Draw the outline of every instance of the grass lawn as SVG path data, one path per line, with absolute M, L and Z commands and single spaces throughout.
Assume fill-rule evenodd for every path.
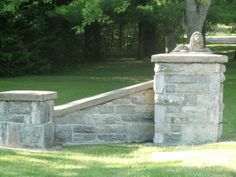
M 82 177 L 174 177 L 236 177 L 236 143 L 230 142 L 232 143 L 223 143 L 213 144 L 191 147 L 159 147 L 151 145 L 129 144 L 91 145 L 86 145 L 67 147 L 60 151 L 38 152 L 15 150 L 0 150 L 0 175 L 5 177 L 9 176 L 18 177 L 30 176 L 51 177 L 67 176 Z

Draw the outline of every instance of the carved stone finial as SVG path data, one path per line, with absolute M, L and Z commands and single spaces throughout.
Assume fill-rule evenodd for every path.
M 190 43 L 185 45 L 183 44 L 177 46 L 172 52 L 185 52 L 183 53 L 190 52 L 206 52 L 211 53 L 211 50 L 207 48 L 204 48 L 204 46 L 203 37 L 201 33 L 197 31 L 193 33 L 190 39 Z

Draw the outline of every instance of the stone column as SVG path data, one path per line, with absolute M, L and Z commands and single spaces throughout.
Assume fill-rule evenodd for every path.
M 152 56 L 152 62 L 155 62 L 154 90 L 155 94 L 155 128 L 154 143 L 164 145 L 191 145 L 215 142 L 218 140 L 221 135 L 222 130 L 223 104 L 223 86 L 225 67 L 223 63 L 226 63 L 228 60 L 227 56 L 204 53 L 191 53 L 182 53 L 160 54 Z
M 17 147 L 39 148 L 42 149 L 50 147 L 54 144 L 54 126 L 52 122 L 53 115 L 54 109 L 54 100 L 57 96 L 56 92 L 40 91 L 8 91 L 6 92 L 1 92 L 0 95 L 0 146 Z

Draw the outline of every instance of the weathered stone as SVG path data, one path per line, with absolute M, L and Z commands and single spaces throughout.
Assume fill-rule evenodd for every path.
M 154 79 L 154 85 L 155 93 L 163 93 L 164 92 L 165 84 L 165 80 L 163 79 L 165 79 L 163 74 L 155 74 Z
M 97 138 L 102 141 L 107 142 L 124 142 L 125 140 L 125 135 L 98 135 Z
M 165 134 L 164 137 L 164 144 L 167 145 L 177 145 L 181 144 L 181 134 Z
M 20 114 L 27 114 L 31 112 L 31 102 L 20 102 L 14 101 L 16 102 L 9 102 L 9 113 Z
M 202 105 L 209 106 L 216 105 L 220 102 L 221 102 L 219 95 L 213 94 L 204 94 L 200 95 L 197 95 L 197 104 Z
M 184 100 L 184 96 L 182 95 L 169 95 L 159 94 L 155 94 L 155 103 L 158 104 L 182 104 Z
M 121 120 L 125 122 L 154 122 L 154 112 L 149 112 L 151 113 L 133 114 L 129 114 L 121 115 Z
M 19 131 L 18 138 L 18 144 L 22 147 L 40 148 L 44 148 L 43 139 L 44 138 L 43 136 L 44 126 L 40 125 L 24 125 L 22 126 L 21 126 Z
M 130 104 L 131 102 L 131 100 L 129 96 L 128 96 L 126 97 L 125 97 L 113 100 L 112 101 L 113 104 Z
M 167 122 L 171 124 L 176 124 L 180 125 L 185 124 L 187 123 L 188 119 L 187 117 L 184 117 L 180 115 L 181 116 L 171 116 L 167 118 Z
M 171 132 L 171 126 L 169 124 L 165 123 L 160 123 L 162 124 L 155 123 L 155 132 L 158 133 L 167 133 Z
M 43 102 L 33 102 L 32 105 L 32 111 L 31 115 L 32 119 L 32 124 L 42 124 L 50 122 L 52 119 L 53 110 L 54 104 L 53 106 L 53 101 L 47 101 Z
M 9 137 L 8 132 L 8 124 L 3 122 L 1 122 L 0 125 L 0 145 L 4 145 L 2 146 L 7 145 L 8 145 L 8 135 Z
M 175 92 L 178 93 L 196 93 L 194 94 L 200 93 L 204 93 L 208 92 L 208 86 L 205 84 L 179 84 L 175 86 Z
M 154 112 L 154 105 L 146 105 L 142 104 L 144 105 L 136 105 L 135 108 L 135 113 L 139 114 L 140 113 L 145 113 Z
M 155 120 L 155 123 L 160 123 L 165 122 L 166 107 L 163 105 L 156 105 L 155 108 L 155 113 L 154 111 L 155 118 L 154 116 Z
M 161 72 L 181 72 L 185 71 L 185 67 L 184 69 L 183 65 L 178 64 L 174 64 L 160 63 L 156 63 L 155 66 L 154 70 L 156 73 Z
M 111 133 L 120 134 L 124 134 L 125 130 L 125 129 L 124 125 L 118 124 L 117 125 L 115 124 L 111 125 L 106 125 L 106 133 Z
M 182 106 L 178 105 L 168 105 L 167 108 L 167 112 L 170 113 L 180 113 L 182 110 Z
M 86 143 L 95 143 L 96 141 L 96 135 L 86 134 L 81 134 L 75 133 L 74 135 L 73 133 L 72 143 L 77 143 L 81 144 Z
M 186 105 L 190 105 L 188 106 L 192 105 L 196 105 L 197 103 L 197 95 L 193 94 L 187 94 L 183 97 L 185 97 L 184 100 L 184 104 Z
M 154 135 L 153 143 L 154 142 L 156 144 L 163 144 L 164 142 L 164 134 L 163 133 L 159 133 L 155 132 Z
M 81 112 L 73 112 L 71 113 L 70 113 L 66 115 L 59 117 L 55 117 L 53 118 L 53 122 L 57 124 L 86 124 L 86 117 L 83 113 L 82 115 Z
M 186 125 L 182 127 L 182 140 L 181 140 L 183 144 L 187 144 L 187 145 L 208 143 L 215 142 L 218 140 L 218 126 L 212 125 Z
M 72 128 L 70 124 L 66 125 L 67 124 L 59 125 L 56 124 L 55 127 L 55 141 L 61 143 L 71 143 L 72 141 Z
M 54 144 L 54 124 L 52 123 L 47 123 L 49 124 L 45 124 L 44 127 L 44 148 L 48 148 L 53 146 Z
M 118 105 L 120 106 L 116 106 L 116 113 L 119 114 L 126 114 L 135 113 L 135 106 L 131 105 Z
M 171 133 L 181 133 L 181 125 L 171 125 Z
M 91 115 L 85 115 L 87 123 L 88 124 L 96 124 L 94 125 L 101 124 L 117 124 L 121 122 L 120 116 L 118 115 L 110 115 L 106 114 L 108 115 L 104 114 L 102 115 L 98 114 L 94 115 L 93 114 Z
M 0 114 L 6 114 L 7 110 L 7 103 L 2 101 L 0 101 Z
M 30 116 L 26 114 L 11 114 L 10 116 L 9 114 L 8 121 L 20 123 L 24 123 L 29 124 L 30 118 Z
M 76 133 L 102 133 L 106 132 L 106 127 L 103 125 L 73 125 L 73 132 Z
M 175 85 L 166 85 L 165 90 L 166 93 L 175 93 Z
M 166 74 L 165 77 L 165 82 L 170 83 L 193 83 L 197 82 L 197 76 L 195 75 L 186 75 L 178 74 L 180 75 L 172 74 Z
M 114 106 L 100 105 L 99 108 L 99 113 L 102 114 L 110 114 L 114 113 Z
M 153 138 L 154 131 L 154 127 L 153 123 L 131 123 L 133 124 L 128 123 L 130 124 L 125 124 L 126 128 L 127 136 L 127 142 L 142 142 L 151 141 Z
M 200 113 L 206 113 L 207 111 L 207 107 L 199 105 L 200 106 L 183 106 L 182 108 L 182 112 L 185 113 L 189 114 Z

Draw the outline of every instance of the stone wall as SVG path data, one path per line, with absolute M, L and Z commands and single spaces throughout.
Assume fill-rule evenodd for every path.
M 92 97 L 76 101 L 68 104 L 55 107 L 55 112 L 53 120 L 55 127 L 55 143 L 60 144 L 81 144 L 108 143 L 131 142 L 141 142 L 152 141 L 154 134 L 154 104 L 153 81 L 148 82 L 117 90 Z
M 223 104 L 223 86 L 225 67 L 223 64 L 228 61 L 226 56 L 210 54 L 161 54 L 152 57 L 152 61 L 156 63 L 155 66 L 154 89 L 155 93 L 155 130 L 154 143 L 165 145 L 187 145 L 208 143 L 213 142 L 217 142 L 221 134 L 222 130 Z
M 47 148 L 53 146 L 54 142 L 54 127 L 52 122 L 53 112 L 53 99 L 57 97 L 55 92 L 31 91 L 11 91 L 0 93 L 0 146 L 17 147 L 40 148 Z

